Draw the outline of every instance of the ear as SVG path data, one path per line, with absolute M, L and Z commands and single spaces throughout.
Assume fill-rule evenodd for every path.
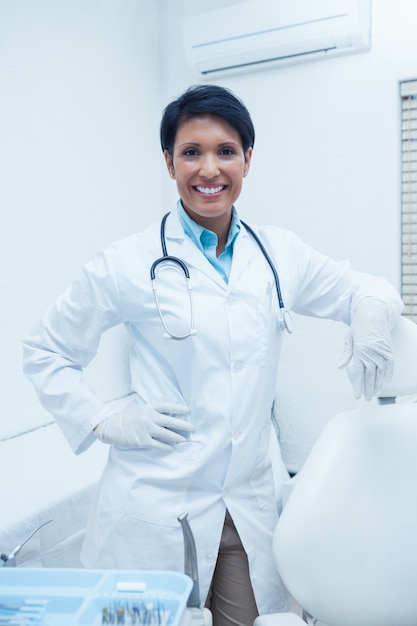
M 253 152 L 253 151 L 252 147 L 249 147 L 245 155 L 245 165 L 243 175 L 244 177 L 247 176 L 248 172 L 249 172 L 251 160 Z
M 172 158 L 168 150 L 164 150 L 164 156 L 166 164 L 170 177 L 175 180 L 175 171 Z

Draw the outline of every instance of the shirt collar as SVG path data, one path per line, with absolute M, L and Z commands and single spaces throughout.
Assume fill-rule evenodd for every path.
M 181 200 L 178 200 L 178 212 L 180 220 L 185 232 L 195 244 L 199 248 L 204 252 L 204 250 L 207 246 L 208 243 L 217 245 L 218 238 L 216 234 L 193 221 L 183 208 Z M 234 205 L 232 208 L 232 217 L 227 240 L 225 246 L 225 250 L 232 246 L 241 229 L 241 223 Z

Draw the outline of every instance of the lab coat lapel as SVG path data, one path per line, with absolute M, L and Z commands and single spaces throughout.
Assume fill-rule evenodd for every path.
M 228 290 L 232 291 L 237 282 L 245 269 L 251 261 L 253 250 L 251 243 L 251 237 L 242 225 L 241 230 L 238 236 L 235 240 L 234 244 L 232 264 L 228 285 Z
M 172 212 L 168 218 L 166 224 L 166 231 L 165 235 L 167 243 L 168 254 L 179 258 L 185 261 L 189 268 L 196 268 L 207 276 L 226 291 L 227 285 L 219 274 L 203 254 L 185 234 L 177 212 Z

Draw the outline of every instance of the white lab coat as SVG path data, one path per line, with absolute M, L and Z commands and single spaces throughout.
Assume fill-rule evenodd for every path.
M 194 301 L 196 334 L 182 340 L 166 339 L 157 313 L 149 274 L 150 266 L 161 253 L 159 223 L 100 252 L 25 342 L 24 369 L 35 385 L 42 403 L 54 416 L 75 452 L 84 451 L 95 439 L 91 431 L 107 408 L 82 381 L 82 370 L 94 356 L 102 333 L 111 326 L 124 323 L 131 338 L 131 381 L 138 403 L 174 402 L 187 405 L 196 431 L 170 451 L 109 447 L 109 456 L 89 521 L 82 557 L 86 567 L 151 568 L 183 571 L 183 539 L 177 516 L 186 511 L 196 540 L 202 601 L 206 596 L 214 570 L 226 507 L 232 516 L 248 556 L 252 582 L 259 611 L 264 614 L 285 609 L 287 595 L 277 573 L 272 554 L 272 535 L 278 515 L 268 451 L 271 427 L 271 409 L 275 393 L 278 362 L 284 333 L 278 328 L 276 291 L 270 270 L 256 243 L 243 227 L 235 242 L 230 278 L 227 285 L 185 234 L 175 211 L 167 219 L 166 234 L 168 253 L 185 260 L 190 270 Z M 255 228 L 269 251 L 278 269 L 284 301 L 288 309 L 299 313 L 349 322 L 351 309 L 365 295 L 373 295 L 386 301 L 395 317 L 402 308 L 398 294 L 384 279 L 358 274 L 312 250 L 291 233 L 276 227 Z M 176 268 L 166 265 L 158 271 L 158 293 L 168 326 L 179 334 L 187 331 L 189 324 L 189 305 L 183 277 Z

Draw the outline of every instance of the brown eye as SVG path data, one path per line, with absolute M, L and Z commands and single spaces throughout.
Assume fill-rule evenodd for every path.
M 228 147 L 222 149 L 220 154 L 226 156 L 231 156 L 236 154 L 236 151 L 232 148 Z

